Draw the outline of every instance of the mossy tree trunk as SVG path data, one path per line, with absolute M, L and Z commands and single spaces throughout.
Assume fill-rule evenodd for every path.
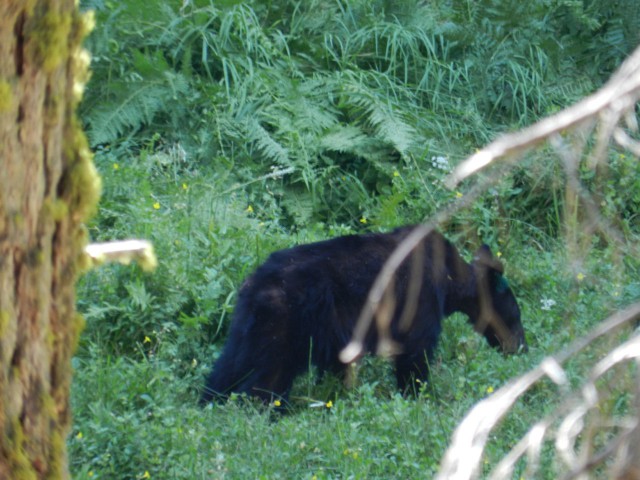
M 96 207 L 99 183 L 86 142 L 74 113 L 87 73 L 88 55 L 81 50 L 80 43 L 90 29 L 91 17 L 80 15 L 74 0 L 0 0 L 0 479 L 50 479 L 69 478 L 65 443 L 70 422 L 69 395 L 71 376 L 70 362 L 83 322 L 75 310 L 74 285 L 84 259 L 82 251 L 85 241 L 83 223 Z

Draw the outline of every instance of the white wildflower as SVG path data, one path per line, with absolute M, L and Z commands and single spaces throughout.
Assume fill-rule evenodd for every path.
M 548 298 L 542 298 L 541 301 L 541 305 L 542 303 L 541 309 L 547 311 L 551 310 L 552 307 L 556 305 L 556 301 L 552 299 Z
M 447 158 L 442 156 L 433 156 L 431 159 L 431 163 L 433 167 L 447 172 L 451 171 L 451 167 Z

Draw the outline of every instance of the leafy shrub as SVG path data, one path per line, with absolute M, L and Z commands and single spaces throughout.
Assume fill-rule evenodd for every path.
M 494 136 L 501 122 L 530 123 L 536 115 L 553 111 L 596 87 L 593 78 L 603 78 L 634 44 L 632 25 L 638 24 L 638 14 L 629 1 L 581 8 L 574 2 L 534 2 L 458 1 L 439 4 L 436 8 L 421 2 L 286 2 L 146 2 L 131 0 L 115 3 L 95 1 L 84 4 L 97 8 L 100 26 L 89 42 L 94 56 L 93 75 L 82 110 L 93 145 L 127 144 L 141 149 L 155 135 L 168 145 L 182 145 L 191 165 L 202 165 L 258 190 L 253 198 L 265 195 L 256 178 L 286 171 L 267 199 L 283 226 L 297 228 L 316 222 L 343 223 L 356 227 L 369 203 L 388 190 L 399 162 L 445 154 L 454 161 Z M 578 73 L 595 56 L 603 57 L 603 71 Z M 347 177 L 353 188 L 340 181 Z

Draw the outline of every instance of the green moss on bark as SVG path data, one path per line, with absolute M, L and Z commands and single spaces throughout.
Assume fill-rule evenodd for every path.
M 74 220 L 79 222 L 86 221 L 95 213 L 100 195 L 101 189 L 101 180 L 93 162 L 93 156 L 89 148 L 87 139 L 75 117 L 65 139 L 65 152 L 69 160 L 70 166 L 66 178 L 69 183 L 68 187 L 68 200 L 69 208 Z
M 3 310 L 1 311 L 0 312 L 0 338 L 5 336 L 5 332 L 8 326 L 11 319 L 9 312 Z
M 72 23 L 72 14 L 62 14 L 52 11 L 48 11 L 42 16 L 34 18 L 33 22 L 29 25 L 30 29 L 29 33 L 30 41 L 30 52 L 36 63 L 41 65 L 44 73 L 50 73 L 69 58 L 69 51 L 68 46 Z
M 26 288 L 18 292 L 47 292 L 52 294 L 33 297 L 26 293 L 27 305 L 33 306 L 34 311 L 21 310 L 17 325 L 28 322 L 30 314 L 42 320 L 37 327 L 44 329 L 25 336 L 27 343 L 15 347 L 16 351 L 35 352 L 46 351 L 44 355 L 34 355 L 40 360 L 36 368 L 25 360 L 7 367 L 6 379 L 21 388 L 11 400 L 15 407 L 0 416 L 3 432 L 1 477 L 5 471 L 14 480 L 50 479 L 57 480 L 68 478 L 66 438 L 70 423 L 69 392 L 72 374 L 71 361 L 85 321 L 75 310 L 75 282 L 83 266 L 83 253 L 87 238 L 84 222 L 96 211 L 101 185 L 87 141 L 74 111 L 88 77 L 88 55 L 80 46 L 93 25 L 92 16 L 80 14 L 72 0 L 50 1 L 28 1 L 13 19 L 20 34 L 15 48 L 22 48 L 20 74 L 10 79 L 0 78 L 0 114 L 18 108 L 29 109 L 25 118 L 43 120 L 42 137 L 22 135 L 15 128 L 8 131 L 16 138 L 15 143 L 28 145 L 24 152 L 45 152 L 24 160 L 47 163 L 33 170 L 44 176 L 38 179 L 47 196 L 42 203 L 31 202 L 30 209 L 16 209 L 0 220 L 0 224 L 20 237 L 32 224 L 39 227 L 28 232 L 28 248 L 18 245 L 16 249 L 27 249 L 16 260 L 33 273 L 43 268 L 43 275 L 33 275 L 34 288 Z M 17 324 L 8 310 L 0 312 L 0 336 Z M 11 159 L 19 166 L 23 160 L 15 156 Z M 34 247 L 34 245 L 51 245 L 51 249 Z M 22 401 L 29 407 L 25 415 Z M 42 244 L 37 236 L 44 236 Z
M 21 423 L 16 419 L 12 424 L 12 430 L 11 441 L 9 447 L 9 455 L 7 460 L 11 466 L 11 470 L 14 475 L 15 480 L 37 480 L 37 475 L 31 463 L 29 456 L 25 450 L 26 439 L 24 433 Z
M 13 104 L 14 99 L 13 90 L 10 83 L 4 80 L 0 80 L 0 114 L 10 111 Z

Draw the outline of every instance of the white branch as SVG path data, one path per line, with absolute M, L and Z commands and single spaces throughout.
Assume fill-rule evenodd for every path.
M 85 252 L 90 258 L 93 265 L 99 265 L 106 262 L 116 262 L 124 264 L 128 264 L 132 261 L 137 261 L 144 270 L 153 270 L 157 265 L 157 260 L 150 242 L 143 240 L 134 240 L 129 240 L 90 244 L 85 247 Z
M 558 375 L 559 366 L 601 336 L 611 332 L 621 326 L 640 318 L 640 301 L 623 310 L 614 314 L 601 324 L 589 335 L 577 341 L 556 356 L 545 359 L 538 367 L 513 380 L 489 397 L 476 404 L 459 425 L 454 433 L 451 445 L 446 452 L 436 480 L 467 480 L 476 478 L 481 464 L 482 455 L 490 433 L 520 396 L 539 380 L 546 376 L 553 380 L 562 379 L 564 375 Z M 605 368 L 610 366 L 611 356 L 607 356 L 594 371 L 596 376 Z M 628 358 L 628 348 L 617 350 L 612 355 L 618 355 L 623 359 Z

